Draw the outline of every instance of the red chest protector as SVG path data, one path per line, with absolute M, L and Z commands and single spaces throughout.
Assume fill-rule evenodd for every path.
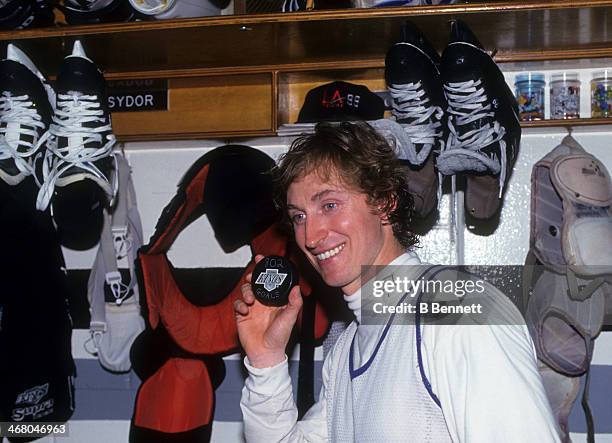
M 268 172 L 274 165 L 273 159 L 260 151 L 246 146 L 228 145 L 213 150 L 203 156 L 191 167 L 179 184 L 178 192 L 162 213 L 150 242 L 139 251 L 140 289 L 145 295 L 148 328 L 154 330 L 162 325 L 172 341 L 184 355 L 167 358 L 160 368 L 145 380 L 138 393 L 130 437 L 130 441 L 169 441 L 169 434 L 180 435 L 189 432 L 187 441 L 207 441 L 213 414 L 213 390 L 206 364 L 199 357 L 203 355 L 222 355 L 237 351 L 239 346 L 233 308 L 234 301 L 241 296 L 240 288 L 246 281 L 246 276 L 255 267 L 252 259 L 239 280 L 228 294 L 207 294 L 207 299 L 214 301 L 204 306 L 197 306 L 187 299 L 177 283 L 167 252 L 184 228 L 205 213 L 224 252 L 231 252 L 246 244 L 250 245 L 253 257 L 257 254 L 287 256 L 296 266 L 300 274 L 300 289 L 307 298 L 312 291 L 311 278 L 313 273 L 290 245 L 287 236 L 277 226 L 278 214 L 272 202 L 272 182 Z M 318 339 L 325 335 L 329 322 L 320 305 L 314 307 L 314 325 L 304 325 Z

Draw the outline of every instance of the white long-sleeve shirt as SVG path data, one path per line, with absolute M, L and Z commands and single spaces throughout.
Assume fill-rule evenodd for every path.
M 342 334 L 324 361 L 322 373 L 323 382 L 318 401 L 299 422 L 286 360 L 272 368 L 253 368 L 245 357 L 245 365 L 249 373 L 242 394 L 241 406 L 244 418 L 245 436 L 248 442 L 407 441 L 504 442 L 559 442 L 557 428 L 536 365 L 535 351 L 526 327 L 520 324 L 486 325 L 422 325 L 422 366 L 416 360 L 415 325 L 364 325 L 355 320 Z M 357 319 L 361 319 L 360 294 L 344 297 Z M 414 253 L 408 253 L 399 257 L 390 265 L 413 265 L 421 263 Z M 365 369 L 360 376 L 348 370 L 351 347 L 353 361 L 352 368 Z M 431 387 L 430 392 L 425 388 L 419 365 Z M 433 399 L 433 395 L 439 400 L 439 408 Z

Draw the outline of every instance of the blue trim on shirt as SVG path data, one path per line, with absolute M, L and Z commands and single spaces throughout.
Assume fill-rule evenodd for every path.
M 361 375 L 370 367 L 374 359 L 386 336 L 395 316 L 395 311 L 390 317 L 380 338 L 372 354 L 366 363 L 356 370 L 354 368 L 354 343 L 357 332 L 357 328 L 350 345 L 349 356 L 349 373 L 351 380 L 352 380 Z M 433 266 L 428 268 L 420 274 L 417 280 L 423 277 Z M 400 305 L 409 294 L 405 293 L 396 305 Z
M 429 394 L 433 401 L 437 404 L 440 409 L 442 409 L 440 400 L 434 392 L 428 379 L 424 371 L 422 354 L 421 345 L 422 341 L 421 332 L 420 310 L 417 308 L 415 316 L 416 343 L 417 351 L 417 360 L 420 374 L 424 385 Z M 440 272 L 446 269 L 446 267 L 442 267 L 432 274 L 429 278 L 433 278 Z M 416 305 L 418 307 L 424 293 L 420 292 L 417 298 Z
M 355 333 L 351 342 L 349 356 L 349 371 L 351 380 L 363 374 L 371 365 L 383 341 L 387 334 L 393 319 L 396 313 L 393 313 L 388 321 L 387 325 L 386 325 L 382 335 L 377 344 L 372 354 L 366 363 L 356 370 L 354 370 L 354 343 L 357 332 L 356 328 Z M 401 298 L 400 303 L 403 301 L 408 294 L 407 293 Z
M 421 379 L 431 398 L 438 407 L 442 410 L 442 403 L 440 403 L 440 399 L 438 397 L 434 392 L 428 379 L 423 368 L 423 353 L 421 350 L 421 312 L 417 307 L 416 313 L 414 319 L 414 323 L 416 331 L 417 349 L 417 362 L 419 366 L 419 371 L 421 374 Z M 418 307 L 423 297 L 422 291 L 417 298 L 416 304 Z M 432 275 L 432 277 L 436 275 L 439 271 Z

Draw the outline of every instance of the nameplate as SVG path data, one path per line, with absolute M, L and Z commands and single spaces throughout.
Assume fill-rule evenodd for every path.
M 168 89 L 167 80 L 163 79 L 146 79 L 144 80 L 116 80 L 107 82 L 108 106 L 110 112 L 134 112 L 168 110 Z

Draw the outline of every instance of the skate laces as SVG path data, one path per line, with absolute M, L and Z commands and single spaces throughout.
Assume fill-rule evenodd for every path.
M 299 4 L 297 0 L 284 0 L 284 1 L 281 8 L 282 12 L 295 12 L 300 10 Z
M 441 120 L 444 111 L 441 107 L 432 105 L 429 98 L 425 96 L 426 92 L 423 88 L 422 81 L 414 83 L 391 85 L 388 88 L 393 98 L 393 114 L 397 120 L 404 120 L 409 119 L 411 123 L 403 128 L 411 137 L 412 143 L 428 145 L 426 158 L 437 137 L 442 136 L 442 127 Z
M 480 154 L 482 158 L 487 158 L 486 166 L 495 174 L 499 172 L 499 197 L 501 197 L 506 177 L 507 156 L 506 151 L 506 143 L 503 138 L 506 132 L 505 128 L 495 120 L 479 128 L 464 132 L 458 132 L 457 128 L 487 117 L 494 117 L 494 113 L 490 102 L 484 91 L 481 80 L 471 80 L 464 82 L 450 82 L 444 85 L 449 107 L 449 112 L 455 118 L 450 118 L 448 124 L 450 132 L 444 151 L 449 151 L 457 149 L 465 149 Z M 487 155 L 483 153 L 482 149 L 499 141 L 500 155 L 493 153 Z
M 392 114 L 399 120 L 410 120 L 409 125 L 403 125 L 404 130 L 409 136 L 411 142 L 410 149 L 406 148 L 409 159 L 413 165 L 421 165 L 428 157 L 437 139 L 440 140 L 440 150 L 444 149 L 442 125 L 441 120 L 445 111 L 440 107 L 432 105 L 423 88 L 422 82 L 420 80 L 415 83 L 398 84 L 389 85 L 388 89 L 392 97 Z M 442 196 L 442 176 L 438 172 L 439 183 L 437 193 L 437 205 L 439 206 Z M 420 151 L 416 151 L 416 144 L 422 144 Z
M 86 95 L 75 92 L 65 94 L 58 94 L 57 108 L 49 129 L 41 138 L 37 144 L 41 145 L 46 142 L 46 151 L 42 169 L 43 177 L 43 182 L 37 198 L 37 209 L 45 210 L 50 202 L 57 180 L 67 171 L 72 168 L 77 168 L 110 185 L 109 180 L 93 162 L 112 155 L 112 149 L 116 140 L 111 131 L 110 122 L 105 124 L 104 112 L 96 95 Z M 60 138 L 66 139 L 66 146 L 60 147 L 59 142 Z
M 0 97 L 0 160 L 13 158 L 16 166 L 20 172 L 29 175 L 33 174 L 33 161 L 32 157 L 36 151 L 38 147 L 36 143 L 38 139 L 39 130 L 43 130 L 45 126 L 41 116 L 37 112 L 34 103 L 30 100 L 28 95 L 12 96 L 10 92 L 4 91 Z M 24 135 L 32 137 L 32 141 L 22 140 L 20 135 Z M 8 134 L 15 129 L 17 129 L 17 134 Z

